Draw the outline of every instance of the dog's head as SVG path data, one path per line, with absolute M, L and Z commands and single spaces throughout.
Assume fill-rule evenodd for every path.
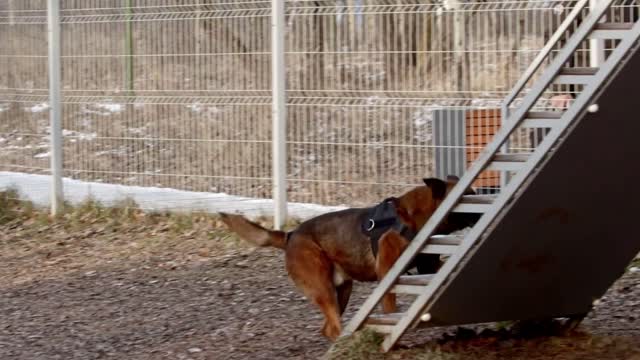
M 446 181 L 436 178 L 423 178 L 424 186 L 420 186 L 413 189 L 401 196 L 395 199 L 396 211 L 403 222 L 414 230 L 420 229 L 432 215 L 445 198 L 452 188 L 456 185 L 459 180 L 456 176 L 448 176 Z M 469 189 L 464 194 L 475 194 L 475 190 Z
M 447 186 L 447 195 L 459 181 L 458 177 L 454 175 L 448 175 L 447 178 L 446 182 Z M 476 195 L 475 189 L 471 188 L 467 188 L 464 193 L 464 195 Z

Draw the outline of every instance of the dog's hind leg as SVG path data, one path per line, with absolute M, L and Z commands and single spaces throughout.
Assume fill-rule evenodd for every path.
M 379 241 L 379 248 L 376 263 L 376 273 L 379 281 L 387 274 L 387 273 L 409 244 L 409 241 L 397 232 L 390 230 L 381 237 Z M 396 311 L 396 295 L 392 293 L 388 293 L 384 295 L 382 302 L 384 313 L 391 313 Z
M 441 264 L 440 261 L 440 256 L 436 254 L 421 254 L 416 255 L 413 262 L 416 266 L 419 274 L 433 274 L 437 272 Z
M 338 294 L 333 283 L 333 264 L 320 247 L 314 241 L 300 237 L 295 237 L 290 239 L 286 249 L 286 267 L 290 276 L 298 288 L 300 288 L 308 299 L 314 302 L 321 310 L 325 317 L 325 322 L 323 326 L 322 333 L 331 340 L 335 340 L 339 336 L 341 331 L 340 314 L 340 306 L 338 302 Z
M 342 315 L 346 309 L 352 290 L 353 284 L 353 280 L 346 280 L 340 285 L 336 286 L 337 295 L 340 308 L 340 315 Z

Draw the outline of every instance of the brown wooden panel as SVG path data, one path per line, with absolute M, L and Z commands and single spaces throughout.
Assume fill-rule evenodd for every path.
M 476 109 L 474 110 L 469 110 L 467 113 L 467 118 L 496 118 L 500 119 L 501 115 L 501 113 L 500 109 Z
M 493 135 L 499 130 L 499 126 L 475 126 L 467 125 L 466 127 L 466 131 L 470 134 L 482 133 L 483 134 L 489 134 Z
M 466 137 L 466 144 L 467 146 L 478 145 L 482 145 L 482 148 L 483 147 L 492 140 L 494 134 L 486 134 L 478 133 L 480 134 L 468 135 Z
M 484 148 L 492 139 L 495 134 L 499 129 L 501 121 L 501 114 L 499 109 L 481 109 L 477 110 L 471 110 L 467 112 L 466 119 L 466 151 L 467 167 L 477 158 Z M 500 173 L 497 171 L 484 171 L 478 177 L 472 186 L 477 187 L 496 187 L 500 185 Z

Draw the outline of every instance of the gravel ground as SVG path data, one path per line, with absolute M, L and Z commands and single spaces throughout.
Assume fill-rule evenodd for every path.
M 220 231 L 211 231 L 217 224 L 205 218 L 190 223 L 188 231 L 175 226 L 185 220 L 140 219 L 132 223 L 84 220 L 81 225 L 67 226 L 73 219 L 52 222 L 32 218 L 20 218 L 0 226 L 0 359 L 225 359 L 316 359 L 326 352 L 331 344 L 318 334 L 322 319 L 319 312 L 298 293 L 285 273 L 282 254 L 272 249 L 252 249 L 238 243 Z M 581 327 L 590 334 L 640 337 L 640 273 L 629 272 L 619 280 Z M 431 329 L 413 333 L 404 340 L 404 346 L 417 346 L 452 329 Z M 370 291 L 372 284 L 357 284 L 347 315 L 349 317 Z

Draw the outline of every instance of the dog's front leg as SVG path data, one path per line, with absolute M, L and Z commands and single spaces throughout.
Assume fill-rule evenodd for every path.
M 389 230 L 379 239 L 379 248 L 376 263 L 376 273 L 379 281 L 387 274 L 387 273 L 409 244 L 408 240 L 394 230 Z M 396 294 L 388 293 L 384 295 L 382 302 L 384 312 L 389 313 L 396 312 Z

